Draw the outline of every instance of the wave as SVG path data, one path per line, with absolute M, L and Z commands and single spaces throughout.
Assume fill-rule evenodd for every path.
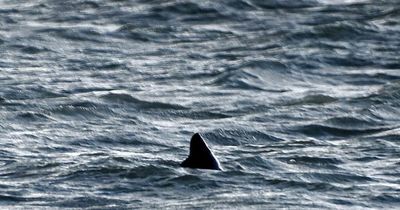
M 68 28 L 48 28 L 38 29 L 37 28 L 36 33 L 43 34 L 43 36 L 50 36 L 62 38 L 68 40 L 79 42 L 81 41 L 85 41 L 97 43 L 101 43 L 106 42 L 103 40 L 105 36 L 102 36 L 102 32 L 100 32 L 97 30 L 92 28 L 70 27 Z
M 246 168 L 247 168 L 251 167 L 253 171 L 256 168 L 258 168 L 262 170 L 273 170 L 278 167 L 277 166 L 273 161 L 269 160 L 257 155 L 257 156 L 241 158 L 235 160 L 236 163 L 241 165 L 244 169 L 245 167 L 242 166 L 246 166 Z
M 70 180 L 81 179 L 81 177 L 86 177 L 87 180 L 93 180 L 97 179 L 101 177 L 114 177 L 116 176 L 121 178 L 130 179 L 150 179 L 160 177 L 166 177 L 173 176 L 175 173 L 173 169 L 168 168 L 161 166 L 148 165 L 132 167 L 128 167 L 112 165 L 106 166 L 103 165 L 99 166 L 91 166 L 87 165 L 76 169 L 68 172 L 58 177 L 58 179 L 65 179 Z
M 113 208 L 113 206 L 118 204 L 118 205 L 122 207 L 128 204 L 129 202 L 120 199 L 110 198 L 104 195 L 102 196 L 90 196 L 90 197 L 78 194 L 70 197 L 57 198 L 53 201 L 51 201 L 51 207 L 62 208 L 80 209 L 84 208 L 93 209 Z
M 22 52 L 22 53 L 30 55 L 34 55 L 36 54 L 48 52 L 52 52 L 52 50 L 46 47 L 42 46 L 37 46 L 26 44 L 16 44 L 8 46 L 19 50 Z
M 6 88 L 3 91 L 3 95 L 1 96 L 7 103 L 7 101 L 15 103 L 18 103 L 24 100 L 34 100 L 41 99 L 58 98 L 65 97 L 65 95 L 56 91 L 51 89 L 51 88 L 39 85 L 34 85 L 26 87 L 24 87 L 18 86 L 14 84 L 10 84 L 11 88 L 10 89 Z
M 307 191 L 323 192 L 332 191 L 343 191 L 344 189 L 340 187 L 338 187 L 330 183 L 324 182 L 308 182 L 296 181 L 284 179 L 268 179 L 264 181 L 270 185 L 275 186 L 279 188 L 286 188 L 291 189 L 289 188 L 307 189 Z
M 314 123 L 295 127 L 295 130 L 304 134 L 308 136 L 319 137 L 327 136 L 342 137 L 349 137 L 356 136 L 373 134 L 392 129 L 392 127 L 383 124 L 378 121 L 374 121 L 371 119 L 366 120 L 361 118 L 351 117 L 333 117 L 318 123 Z
M 232 116 L 233 115 L 218 112 L 214 111 L 191 110 L 190 110 L 186 110 L 175 110 L 163 111 L 158 113 L 158 116 L 168 118 L 170 119 L 170 117 L 183 118 L 195 120 L 207 120 L 220 119 L 231 118 Z
M 322 137 L 326 136 L 327 137 L 331 136 L 338 137 L 352 137 L 370 134 L 381 132 L 389 129 L 390 128 L 382 127 L 375 127 L 358 129 L 350 128 L 337 127 L 325 125 L 315 124 L 309 124 L 311 125 L 302 126 L 296 130 L 308 136 L 317 137 Z
M 285 87 L 285 83 L 291 80 L 289 71 L 287 66 L 283 63 L 278 61 L 268 60 L 252 60 L 254 61 L 249 61 L 237 66 L 231 67 L 216 77 L 210 84 L 225 87 L 249 90 L 261 90 L 271 92 L 283 92 L 287 91 L 284 87 Z
M 120 27 L 117 31 L 112 34 L 117 37 L 122 37 L 120 36 L 127 38 L 137 41 L 146 42 L 164 42 L 168 40 L 173 38 L 173 35 L 176 29 L 174 27 L 164 26 L 157 26 L 153 27 L 147 26 L 145 27 L 130 23 L 127 23 Z
M 108 107 L 101 104 L 89 101 L 75 101 L 77 102 L 64 103 L 53 105 L 45 108 L 46 112 L 51 113 L 49 114 L 57 116 L 76 117 L 81 117 L 85 118 L 100 117 L 100 118 L 105 115 L 103 114 L 109 114 L 114 112 Z
M 202 134 L 206 139 L 214 144 L 229 146 L 229 145 L 234 146 L 242 145 L 247 144 L 264 143 L 270 141 L 274 142 L 277 141 L 282 141 L 282 139 L 266 133 L 259 131 L 255 130 L 233 129 L 218 129 L 216 130 L 210 131 L 202 133 Z
M 329 181 L 331 183 L 349 183 L 370 182 L 375 180 L 367 176 L 355 174 L 353 173 L 336 173 L 338 172 L 330 173 L 321 173 L 313 172 L 311 173 L 305 173 L 300 175 L 306 178 L 314 180 L 319 180 L 325 182 Z
M 30 198 L 21 196 L 7 195 L 3 195 L 5 194 L 1 195 L 0 196 L 0 202 L 22 202 L 31 201 L 34 199 Z
M 109 93 L 105 94 L 100 97 L 112 103 L 118 102 L 116 103 L 128 103 L 134 105 L 138 108 L 143 109 L 167 109 L 178 110 L 182 110 L 189 109 L 184 106 L 176 104 L 168 103 L 153 101 L 147 101 L 136 98 L 131 95 L 127 93 Z
M 336 170 L 340 168 L 337 166 L 345 162 L 343 162 L 343 161 L 338 158 L 332 157 L 324 157 L 304 156 L 288 156 L 290 157 L 285 157 L 279 158 L 277 159 L 289 164 L 301 165 L 306 166 L 311 168 L 322 169 Z
M 332 103 L 337 101 L 339 99 L 335 99 L 337 98 L 322 94 L 315 94 L 313 95 L 308 95 L 303 97 L 303 98 L 291 100 L 288 101 L 283 103 L 283 105 L 290 106 L 309 105 L 320 105 Z
M 397 194 L 387 193 L 382 193 L 376 196 L 372 196 L 372 198 L 371 199 L 378 202 L 383 203 L 385 204 L 390 203 L 394 205 L 399 205 L 400 203 L 400 196 L 396 195 Z
M 184 21 L 189 22 L 193 22 L 193 21 L 197 22 L 201 21 L 202 22 L 211 22 L 229 19 L 218 10 L 214 8 L 200 6 L 199 4 L 192 2 L 187 1 L 185 2 L 178 2 L 163 4 L 159 6 L 153 7 L 151 12 L 164 14 L 172 19 L 179 17 L 181 17 Z
M 41 121 L 55 120 L 49 116 L 43 113 L 35 112 L 22 112 L 24 113 L 20 113 L 15 117 L 18 119 L 23 121 L 24 122 Z
M 259 8 L 264 9 L 270 9 L 268 10 L 275 9 L 294 9 L 307 8 L 311 7 L 318 6 L 317 1 L 313 0 L 302 0 L 294 2 L 289 0 L 250 0 L 247 2 L 251 2 L 251 4 Z
M 138 135 L 134 134 L 130 134 L 128 135 L 123 136 L 117 135 L 112 136 L 100 135 L 96 135 L 92 137 L 82 138 L 77 138 L 69 142 L 68 145 L 81 148 L 107 148 L 111 146 L 121 146 L 119 147 L 133 146 L 137 147 L 150 146 L 165 147 L 166 145 L 162 143 L 155 141 L 150 141 L 143 138 Z

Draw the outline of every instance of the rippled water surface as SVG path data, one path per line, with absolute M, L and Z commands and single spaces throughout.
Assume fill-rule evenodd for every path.
M 304 0 L 298 1 L 276 0 L 167 1 L 161 0 L 79 0 L 73 1 L 51 0 L 0 0 L 0 208 L 98 208 L 103 209 L 146 208 L 186 208 L 263 209 L 286 208 L 295 209 L 400 208 L 400 2 L 396 0 Z M 200 131 L 222 164 L 223 171 L 188 169 L 179 167 L 179 163 L 187 157 L 190 137 Z

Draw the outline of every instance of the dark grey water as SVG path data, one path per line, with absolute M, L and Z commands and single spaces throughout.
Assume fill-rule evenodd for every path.
M 400 208 L 400 1 L 314 0 L 291 1 L 281 0 L 232 0 L 210 1 L 117 0 L 111 1 L 81 0 L 73 1 L 51 0 L 0 0 L 0 208 L 98 208 L 102 209 L 141 208 L 247 208 L 263 209 L 286 208 L 295 209 Z M 187 156 L 190 136 L 195 132 L 201 132 L 219 159 L 224 171 L 185 169 L 178 166 Z

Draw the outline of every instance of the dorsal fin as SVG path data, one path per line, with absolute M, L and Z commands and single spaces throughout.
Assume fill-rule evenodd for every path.
M 199 133 L 197 133 L 192 136 L 190 144 L 190 150 L 189 157 L 180 164 L 183 168 L 184 167 L 206 169 L 222 170 L 221 169 L 219 162 L 213 154 Z

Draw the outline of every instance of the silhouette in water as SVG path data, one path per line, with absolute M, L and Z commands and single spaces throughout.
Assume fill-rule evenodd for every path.
M 184 167 L 193 168 L 205 169 L 222 170 L 218 160 L 216 158 L 203 139 L 199 133 L 197 133 L 192 136 L 190 143 L 190 150 L 189 157 L 180 164 L 180 166 Z

